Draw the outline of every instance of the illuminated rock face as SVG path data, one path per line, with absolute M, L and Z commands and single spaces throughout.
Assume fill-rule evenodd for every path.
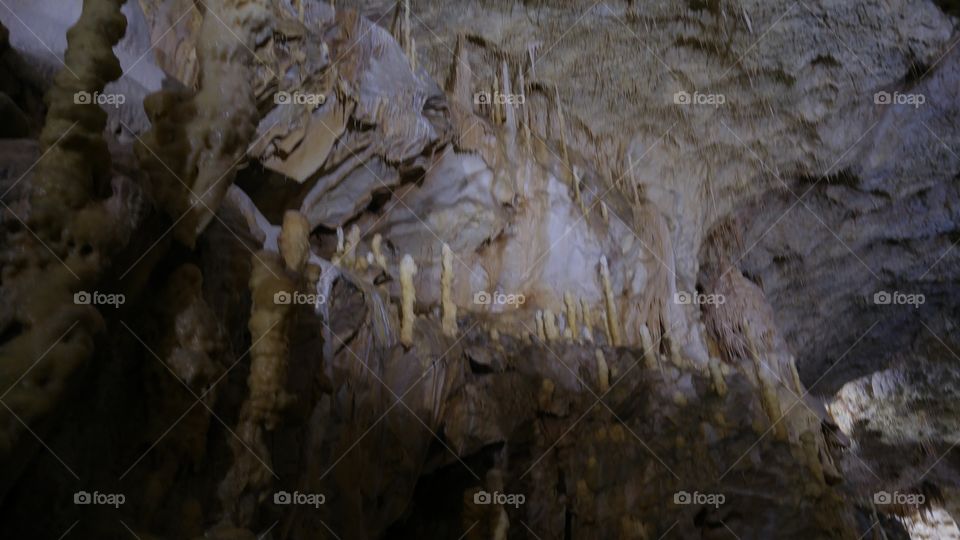
M 113 537 L 230 538 L 699 538 L 775 538 L 952 537 L 958 510 L 955 313 L 957 181 L 960 159 L 957 21 L 930 2 L 904 0 L 828 6 L 775 1 L 750 6 L 720 2 L 524 5 L 506 2 L 360 2 L 350 8 L 310 0 L 90 1 L 64 3 L 15 1 L 0 16 L 0 116 L 9 130 L 0 141 L 0 287 L 6 300 L 0 308 L 0 517 L 15 537 Z

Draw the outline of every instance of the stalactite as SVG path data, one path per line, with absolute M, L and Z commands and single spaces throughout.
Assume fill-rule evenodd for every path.
M 414 308 L 416 299 L 413 278 L 418 271 L 417 266 L 411 255 L 405 254 L 401 261 L 400 268 L 401 298 L 401 342 L 404 346 L 409 347 L 413 346 L 414 333 L 415 315 Z
M 560 135 L 563 164 L 564 166 L 564 174 L 569 175 L 566 179 L 567 182 L 575 182 L 574 172 L 570 161 L 565 132 L 565 124 L 559 92 L 559 87 L 554 87 Z
M 408 58 L 412 58 L 411 45 L 412 41 L 411 36 L 410 9 L 409 0 L 403 0 L 404 19 L 403 26 L 403 48 Z
M 583 216 L 586 217 L 588 213 L 580 191 L 580 177 L 577 168 L 573 166 L 572 171 L 572 185 L 574 193 L 574 200 L 578 205 Z
M 418 62 L 416 44 L 415 38 L 411 38 L 410 53 L 410 60 L 411 70 L 415 72 L 417 70 Z
M 442 251 L 441 290 L 442 320 L 442 325 L 444 333 L 450 337 L 455 337 L 457 333 L 457 307 L 453 299 L 452 287 L 453 275 L 453 252 L 447 244 L 443 244 Z
M 524 71 L 521 69 L 519 73 L 519 85 L 521 93 L 523 97 L 524 105 L 521 110 L 523 118 L 522 122 L 523 128 L 524 146 L 527 151 L 527 155 L 532 155 L 532 144 L 530 124 L 531 118 L 530 108 L 526 103 L 526 85 L 524 75 Z
M 512 150 L 516 145 L 516 133 L 517 129 L 516 120 L 516 111 L 514 107 L 509 101 L 504 104 L 504 118 L 506 130 L 506 143 L 508 148 Z M 501 91 L 504 96 L 511 96 L 513 91 L 508 68 L 506 60 L 501 60 L 500 73 L 501 71 Z
M 547 336 L 545 328 L 544 315 L 542 310 L 537 310 L 535 314 L 536 336 L 541 341 L 546 341 Z

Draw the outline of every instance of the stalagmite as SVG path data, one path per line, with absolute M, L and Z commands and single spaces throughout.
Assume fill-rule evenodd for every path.
M 654 348 L 650 331 L 646 324 L 640 324 L 640 335 L 643 352 L 644 362 L 647 369 L 655 369 L 659 367 L 659 364 L 657 360 L 657 353 Z
M 805 431 L 799 435 L 799 441 L 803 451 L 804 459 L 811 473 L 810 485 L 814 490 L 819 491 L 820 486 L 826 485 L 826 481 L 823 466 L 820 460 L 820 453 L 815 433 L 809 431 Z
M 378 233 L 373 236 L 371 246 L 373 257 L 376 263 L 381 269 L 386 270 L 387 268 L 387 261 L 382 251 L 382 236 Z
M 581 313 L 584 327 L 583 336 L 585 341 L 591 343 L 593 342 L 593 330 L 594 326 L 591 308 L 585 299 L 581 297 L 580 302 Z
M 408 347 L 413 345 L 414 328 L 415 318 L 414 308 L 415 302 L 415 290 L 413 280 L 414 275 L 417 273 L 417 266 L 410 254 L 406 254 L 402 259 L 400 266 L 401 300 L 401 343 Z
M 281 231 L 279 238 L 279 249 L 288 270 L 299 273 L 303 268 L 309 256 L 310 245 L 309 240 L 310 229 L 308 221 L 299 211 L 289 210 L 284 213 Z
M 727 388 L 719 359 L 715 358 L 711 358 L 709 362 L 709 371 L 714 389 L 720 397 L 725 397 L 727 390 Z
M 342 228 L 337 228 L 337 240 L 338 242 L 336 254 L 331 261 L 338 266 L 344 266 L 348 268 L 352 268 L 356 266 L 357 258 L 357 249 L 359 245 L 361 236 L 359 227 L 355 223 L 344 236 Z
M 791 375 L 792 382 L 794 387 L 794 391 L 796 395 L 801 396 L 805 394 L 806 392 L 805 388 L 800 379 L 798 371 L 796 367 L 796 359 L 791 356 L 787 362 Z
M 356 259 L 356 251 L 360 243 L 361 233 L 358 225 L 354 224 L 350 229 L 347 235 L 345 248 L 344 259 L 352 265 Z
M 598 385 L 601 392 L 606 392 L 609 388 L 609 382 L 610 372 L 602 349 L 597 348 L 595 352 L 596 363 L 598 374 Z
M 621 346 L 622 344 L 619 319 L 615 299 L 611 285 L 609 268 L 606 256 L 602 255 L 600 259 L 600 269 L 605 301 L 607 324 L 611 338 L 612 345 L 617 346 Z
M 249 285 L 252 297 L 252 305 L 248 327 L 253 340 L 250 352 L 250 370 L 247 382 L 249 394 L 241 408 L 236 433 L 240 440 L 231 439 L 233 462 L 218 490 L 225 509 L 224 522 L 247 525 L 240 502 L 243 495 L 248 494 L 257 499 L 270 486 L 272 472 L 267 465 L 271 460 L 265 438 L 265 432 L 274 430 L 279 422 L 283 410 L 291 399 L 285 390 L 289 349 L 287 331 L 292 305 L 288 302 L 277 302 L 278 295 L 289 295 L 295 285 L 284 275 L 278 255 L 266 250 L 253 255 Z
M 192 248 L 197 238 L 212 221 L 228 189 L 233 183 L 238 169 L 256 135 L 259 114 L 257 106 L 257 64 L 262 62 L 253 51 L 263 32 L 270 27 L 273 15 L 264 2 L 215 2 L 219 10 L 206 9 L 195 50 L 200 66 L 198 90 L 190 95 L 189 91 L 166 89 L 149 95 L 142 105 L 151 120 L 152 129 L 141 138 L 135 148 L 140 167 L 149 174 L 159 206 L 175 221 L 173 234 L 182 243 Z
M 565 311 L 567 319 L 567 327 L 570 331 L 572 340 L 579 340 L 580 336 L 579 327 L 579 323 L 577 317 L 577 306 L 575 300 L 570 292 L 565 292 L 564 297 Z
M 613 337 L 610 331 L 610 326 L 608 323 L 607 313 L 604 309 L 599 312 L 600 318 L 600 325 L 604 332 L 607 344 L 614 346 Z
M 442 251 L 441 288 L 442 322 L 442 327 L 445 334 L 450 337 L 454 337 L 457 332 L 457 307 L 453 299 L 452 289 L 453 273 L 453 252 L 447 244 L 443 244 Z
M 776 384 L 769 374 L 769 369 L 764 364 L 758 353 L 755 345 L 750 337 L 750 325 L 743 320 L 743 332 L 747 342 L 747 351 L 754 365 L 757 379 L 760 386 L 761 402 L 772 424 L 775 436 L 780 440 L 786 440 L 788 435 L 785 423 L 781 421 L 783 415 Z
M 553 342 L 561 338 L 556 322 L 555 316 L 551 310 L 548 309 L 543 311 L 542 316 L 544 324 L 544 328 L 546 335 L 548 341 Z
M 926 508 L 880 508 L 885 516 L 864 520 L 869 491 L 879 488 L 852 457 L 879 462 L 881 451 L 899 444 L 909 471 L 931 464 L 929 485 L 893 488 L 938 490 L 951 463 L 932 463 L 947 448 L 932 409 L 912 411 L 899 398 L 918 354 L 943 355 L 930 329 L 888 342 L 880 329 L 855 351 L 858 369 L 836 369 L 822 387 L 840 426 L 803 394 L 791 348 L 812 381 L 884 308 L 864 305 L 858 287 L 867 264 L 844 274 L 842 244 L 810 250 L 809 215 L 794 215 L 759 239 L 787 204 L 751 155 L 774 156 L 795 184 L 837 184 L 819 176 L 867 123 L 881 121 L 840 171 L 889 157 L 891 122 L 904 107 L 867 106 L 867 122 L 836 122 L 835 75 L 869 68 L 870 87 L 902 88 L 904 65 L 935 59 L 953 42 L 933 2 L 907 17 L 921 23 L 907 55 L 894 46 L 848 67 L 841 44 L 817 31 L 799 60 L 771 55 L 828 18 L 839 29 L 875 10 L 816 5 L 813 16 L 785 17 L 771 44 L 730 66 L 750 42 L 734 25 L 708 24 L 718 11 L 691 2 L 585 9 L 568 3 L 81 0 L 83 15 L 65 40 L 49 10 L 64 0 L 15 1 L 54 48 L 45 62 L 63 72 L 52 82 L 10 63 L 9 10 L 0 18 L 0 117 L 29 116 L 30 134 L 0 141 L 0 483 L 8 491 L 4 527 L 47 537 L 104 538 L 123 533 L 116 517 L 136 537 L 252 540 L 254 537 L 853 538 L 837 516 L 881 537 L 892 512 L 922 513 Z M 852 235 L 851 219 L 868 226 L 856 249 L 879 264 L 870 242 L 884 212 L 937 205 L 951 178 L 920 174 L 930 191 L 890 190 L 882 162 L 865 179 L 840 178 L 840 185 L 822 185 L 809 204 L 848 208 L 822 217 Z M 729 107 L 673 106 L 656 55 L 640 55 L 640 65 L 597 61 L 637 47 L 631 31 L 652 25 L 668 63 L 705 85 L 728 79 Z M 64 507 L 62 519 L 36 520 L 75 490 L 122 488 L 132 504 L 124 508 Z M 955 263 L 944 239 L 897 229 L 931 263 L 942 254 L 928 282 L 950 282 Z M 759 119 L 749 112 L 773 93 L 809 95 L 799 113 L 811 129 L 792 129 L 791 102 Z M 805 289 L 796 268 L 838 267 L 837 290 Z M 107 113 L 98 105 L 70 104 L 76 92 L 123 92 L 131 102 Z M 932 90 L 953 79 L 957 57 L 947 58 L 908 90 Z M 725 300 L 680 308 L 669 302 L 678 282 Z M 458 35 L 450 88 L 432 80 L 449 65 L 444 45 Z M 105 88 L 132 61 L 161 68 Z M 950 118 L 950 99 L 934 99 L 920 117 Z M 914 153 L 935 160 L 937 174 L 957 169 L 943 151 Z M 924 317 L 946 339 L 956 326 L 950 318 Z M 540 79 L 529 39 L 546 39 Z M 869 437 L 845 453 L 840 432 Z M 895 26 L 911 2 L 881 11 Z M 855 32 L 859 45 L 875 45 L 873 33 Z M 930 124 L 946 141 L 951 123 Z
M 71 296 L 97 282 L 135 220 L 128 224 L 114 222 L 96 190 L 111 184 L 111 158 L 104 132 L 108 116 L 101 107 L 76 102 L 76 92 L 97 93 L 122 74 L 120 65 L 112 51 L 125 32 L 127 23 L 121 11 L 123 1 L 84 2 L 79 18 L 70 31 L 63 59 L 64 68 L 55 77 L 46 97 L 48 108 L 39 140 L 41 152 L 32 179 L 28 233 L 4 235 L 1 248 L 20 254 L 16 263 L 3 254 L 1 286 L 4 306 L 17 305 L 15 317 L 0 316 L 0 326 L 5 334 L 0 339 L 0 381 L 5 399 L 0 415 L 0 458 L 6 458 L 27 424 L 57 405 L 64 385 L 77 367 L 86 364 L 94 349 L 93 335 L 102 329 L 103 321 L 90 305 L 79 310 Z M 12 197 L 6 198 L 12 187 L 2 192 L 4 228 L 15 229 Z M 8 30 L 0 23 L 0 40 L 7 46 Z M 18 84 L 4 71 L 4 85 Z M 41 288 L 43 298 L 34 297 Z M 62 334 L 66 339 L 51 339 Z
M 670 359 L 674 366 L 679 367 L 684 367 L 685 364 L 677 341 L 672 337 L 665 337 L 666 342 L 670 355 Z

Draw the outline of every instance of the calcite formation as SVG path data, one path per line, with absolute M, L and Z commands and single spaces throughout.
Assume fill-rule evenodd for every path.
M 417 266 L 412 257 L 408 254 L 401 259 L 399 270 L 400 274 L 401 294 L 401 335 L 400 340 L 405 346 L 410 347 L 414 345 L 414 327 L 416 320 L 416 315 L 414 310 L 416 301 L 416 290 L 414 284 L 413 279 L 418 270 Z
M 77 21 L 51 15 L 46 1 L 0 13 L 0 71 L 0 119 L 0 167 L 2 305 L 0 312 L 0 516 L 9 537 L 160 538 L 893 538 L 904 531 L 948 538 L 959 508 L 952 284 L 959 266 L 951 230 L 959 217 L 955 182 L 958 61 L 955 14 L 938 3 L 901 0 L 857 4 L 688 2 L 664 3 L 360 2 L 350 6 L 313 0 L 85 1 Z M 35 24 L 51 49 L 16 48 L 26 35 L 19 25 Z M 106 113 L 100 95 L 132 84 L 128 102 Z M 63 68 L 51 81 L 17 56 Z M 37 86 L 47 91 L 46 110 L 27 96 Z M 937 515 L 936 532 L 921 532 L 923 515 Z M 144 42 L 141 70 L 128 61 Z
M 136 198 L 120 193 L 128 179 L 115 177 L 107 141 L 102 137 L 107 117 L 102 109 L 75 97 L 101 92 L 106 83 L 120 76 L 120 66 L 111 49 L 123 36 L 127 23 L 120 11 L 123 0 L 86 1 L 79 19 L 67 34 L 67 47 L 63 65 L 47 95 L 49 106 L 40 136 L 40 155 L 31 179 L 26 216 L 21 217 L 4 203 L 13 221 L 4 247 L 15 255 L 3 265 L 4 303 L 18 306 L 3 319 L 4 327 L 18 329 L 0 344 L 0 354 L 7 407 L 0 413 L 6 427 L 0 437 L 0 455 L 9 455 L 26 424 L 54 408 L 72 373 L 93 355 L 93 336 L 103 328 L 103 320 L 94 307 L 76 302 L 77 294 L 91 293 L 115 252 L 126 241 L 133 224 L 126 220 L 138 211 Z

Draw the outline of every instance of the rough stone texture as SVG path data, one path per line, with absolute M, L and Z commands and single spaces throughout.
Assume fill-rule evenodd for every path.
M 287 0 L 267 3 L 271 15 L 248 49 L 259 125 L 241 172 L 194 247 L 169 240 L 177 215 L 136 215 L 139 229 L 117 256 L 113 276 L 129 295 L 129 308 L 105 313 L 94 357 L 38 422 L 36 439 L 21 438 L 3 476 L 1 513 L 13 536 L 60 536 L 65 530 L 82 537 L 335 538 L 768 538 L 947 537 L 958 514 L 954 353 L 958 144 L 956 20 L 930 1 L 806 2 L 359 2 L 357 8 Z M 143 1 L 125 8 L 132 31 L 115 51 L 124 67 L 150 36 L 158 51 L 142 60 L 146 74 L 166 71 L 167 98 L 189 95 L 204 70 L 197 63 L 198 30 L 217 14 L 194 3 Z M 252 268 L 277 257 L 277 228 L 285 211 L 299 208 L 313 227 L 305 268 L 268 267 L 274 278 L 312 299 L 283 309 L 268 343 L 282 358 L 250 362 L 260 338 L 248 318 L 252 293 L 261 307 L 270 303 L 264 289 L 247 290 Z M 399 262 L 406 254 L 417 262 L 412 347 L 399 343 Z M 19 118 L 22 137 L 40 113 L 21 89 L 46 83 L 25 74 L 4 91 L 0 112 Z M 253 426 L 243 418 L 251 369 L 270 372 L 269 423 Z M 451 294 L 460 314 L 456 336 L 440 326 L 441 245 L 454 250 Z M 122 508 L 61 504 L 79 490 L 125 493 Z M 23 8 L 53 37 L 64 31 L 72 10 L 52 15 L 42 3 Z M 277 91 L 322 92 L 328 100 L 308 108 L 277 103 Z M 322 506 L 284 505 L 273 497 L 281 492 L 325 495 Z M 476 103 L 476 92 L 525 94 L 522 106 Z M 0 159 L 6 187 L 30 167 L 18 156 Z M 920 307 L 882 304 L 881 291 L 925 296 Z M 32 44 L 21 50 L 49 73 L 57 54 Z M 923 505 L 877 503 L 879 491 L 924 496 Z M 521 505 L 483 504 L 481 491 L 525 496 Z M 38 153 L 30 141 L 3 141 L 1 155 Z M 111 120 L 141 113 L 139 97 L 111 114 Z M 682 301 L 691 293 L 723 295 L 719 305 Z M 111 146 L 112 157 L 131 156 L 125 132 Z M 4 342 L 20 332 L 4 311 L 0 331 Z M 14 210 L 24 205 L 22 186 L 2 198 Z M 877 92 L 924 103 L 878 103 Z M 226 117 L 211 137 L 236 137 Z M 5 70 L 26 72 L 6 50 Z M 30 516 L 53 507 L 58 510 L 40 524 Z M 0 380 L 19 384 L 11 362 Z M 11 44 L 30 40 L 20 27 Z

